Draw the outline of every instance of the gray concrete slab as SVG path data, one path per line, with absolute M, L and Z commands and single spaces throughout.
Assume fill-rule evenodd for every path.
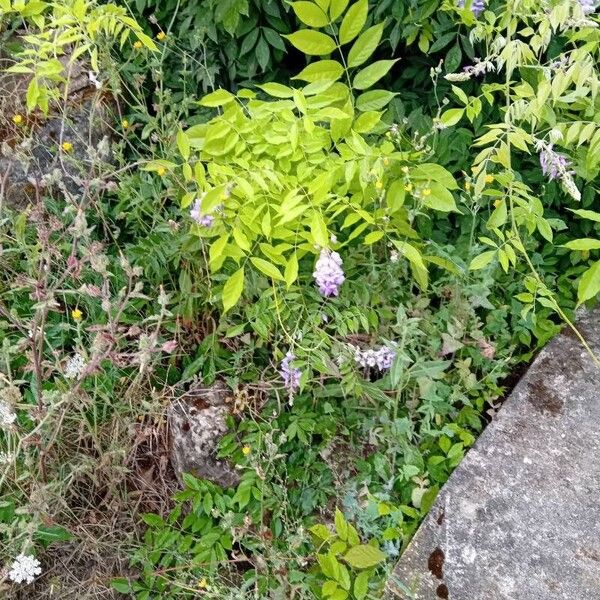
M 571 331 L 566 329 L 542 351 L 441 491 L 433 507 L 400 560 L 388 584 L 387 600 L 600 600 L 600 370 Z M 600 308 L 580 316 L 578 327 L 590 345 L 600 354 Z

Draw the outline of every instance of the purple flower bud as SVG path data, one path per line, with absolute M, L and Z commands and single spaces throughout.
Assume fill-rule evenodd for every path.
M 284 381 L 284 385 L 291 395 L 298 388 L 300 384 L 301 370 L 290 365 L 295 358 L 294 354 L 290 351 L 288 351 L 281 363 L 279 373 Z
M 214 218 L 211 214 L 202 214 L 202 199 L 198 197 L 195 201 L 190 212 L 190 216 L 197 224 L 208 228 L 212 226 Z
M 313 274 L 320 293 L 325 297 L 338 296 L 340 287 L 345 280 L 345 276 L 342 267 L 342 260 L 339 254 L 328 249 L 322 249 Z

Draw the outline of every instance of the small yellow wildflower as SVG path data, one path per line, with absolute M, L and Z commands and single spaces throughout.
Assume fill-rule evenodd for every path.
M 127 129 L 129 126 L 129 121 L 125 119 L 126 120 L 123 120 L 121 124 L 123 129 Z
M 384 158 L 383 160 L 383 164 L 386 166 L 389 165 L 389 160 L 388 158 Z
M 71 316 L 75 321 L 79 321 L 81 320 L 83 315 L 81 310 L 77 308 L 76 308 L 71 311 Z
M 166 34 L 162 31 L 156 35 L 156 37 L 159 41 L 163 41 L 166 37 Z
M 496 209 L 501 204 L 501 200 L 500 199 L 496 199 L 493 204 Z
M 423 196 L 427 196 L 431 195 L 431 190 L 430 188 L 426 188 L 422 190 L 422 194 Z
M 248 446 L 244 446 L 242 449 L 242 453 L 246 456 L 248 456 L 251 452 L 251 448 Z
M 67 152 L 67 153 L 72 151 L 73 148 L 73 144 L 70 142 L 66 141 L 61 144 L 63 151 Z
M 134 42 L 133 47 L 136 49 L 141 49 L 142 47 L 142 42 L 139 40 L 138 40 Z
M 166 169 L 163 167 L 159 167 L 157 170 L 157 174 L 161 177 L 163 177 L 166 173 Z
M 413 187 L 411 183 L 409 183 L 405 185 L 404 188 L 405 191 L 410 192 L 412 191 Z
M 201 589 L 206 588 L 208 585 L 207 579 L 206 578 L 202 578 L 202 579 L 198 581 L 197 587 Z
M 23 122 L 23 118 L 22 115 L 18 114 L 15 114 L 12 118 L 14 124 L 19 125 Z
M 494 176 L 490 174 L 489 174 L 485 176 L 485 183 L 488 184 L 493 182 L 494 180 Z
M 381 181 L 377 181 L 375 184 L 376 189 L 380 190 L 381 188 L 382 190 L 383 185 Z
M 468 181 L 466 181 L 464 186 L 466 191 L 469 191 L 471 188 L 471 183 Z

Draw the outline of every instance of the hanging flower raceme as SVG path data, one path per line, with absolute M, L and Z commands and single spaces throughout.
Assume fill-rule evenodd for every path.
M 292 367 L 291 363 L 295 360 L 294 354 L 290 351 L 288 351 L 281 363 L 279 372 L 284 382 L 285 386 L 291 396 L 300 385 L 301 371 L 300 369 Z
M 550 180 L 560 179 L 565 171 L 566 172 L 570 164 L 566 157 L 555 152 L 552 145 L 543 145 L 540 150 L 539 158 L 543 174 Z
M 198 225 L 203 226 L 208 228 L 212 226 L 214 220 L 214 216 L 209 214 L 202 213 L 202 197 L 196 199 L 190 211 L 190 216 Z
M 444 78 L 449 81 L 455 82 L 466 81 L 476 76 L 480 76 L 484 75 L 488 72 L 492 72 L 496 70 L 496 68 L 492 61 L 487 59 L 481 60 L 475 57 L 474 64 L 465 66 L 461 72 L 455 73 L 450 73 L 445 75 Z
M 574 181 L 573 176 L 573 171 L 569 170 L 571 163 L 566 157 L 554 151 L 552 143 L 551 145 L 539 140 L 536 144 L 536 148 L 539 153 L 540 164 L 543 174 L 550 180 L 560 180 L 562 183 L 566 192 L 574 199 L 578 201 L 581 199 L 581 194 Z
M 321 252 L 316 264 L 313 274 L 320 293 L 325 297 L 338 296 L 340 287 L 345 280 L 345 276 L 342 267 L 342 259 L 338 253 L 324 248 Z

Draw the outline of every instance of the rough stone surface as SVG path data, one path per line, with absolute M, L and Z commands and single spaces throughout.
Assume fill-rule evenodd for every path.
M 10 60 L 0 58 L 0 179 L 4 201 L 10 207 L 21 208 L 34 199 L 36 186 L 62 188 L 63 193 L 78 194 L 84 187 L 86 180 L 97 177 L 98 167 L 110 158 L 110 129 L 108 125 L 111 101 L 107 95 L 93 86 L 83 65 L 77 64 L 72 68 L 67 91 L 67 102 L 58 106 L 52 106 L 47 117 L 36 112 L 28 115 L 24 105 L 25 93 L 30 77 L 2 72 L 10 64 Z M 70 152 L 60 152 L 60 144 L 68 141 L 73 147 Z M 23 119 L 22 125 L 15 125 L 11 118 L 18 113 Z
M 388 585 L 387 599 L 454 600 L 600 600 L 600 370 L 571 331 L 566 330 L 551 342 L 540 354 L 487 428 L 442 489 L 431 511 L 400 560 Z M 600 353 L 600 309 L 581 315 L 578 327 L 595 351 Z
M 183 473 L 189 473 L 225 487 L 235 486 L 239 481 L 239 475 L 227 461 L 216 459 L 218 442 L 228 429 L 226 419 L 230 411 L 227 401 L 229 397 L 229 391 L 222 383 L 209 387 L 195 388 L 182 397 L 172 402 L 167 410 L 170 440 L 170 460 L 180 481 Z

